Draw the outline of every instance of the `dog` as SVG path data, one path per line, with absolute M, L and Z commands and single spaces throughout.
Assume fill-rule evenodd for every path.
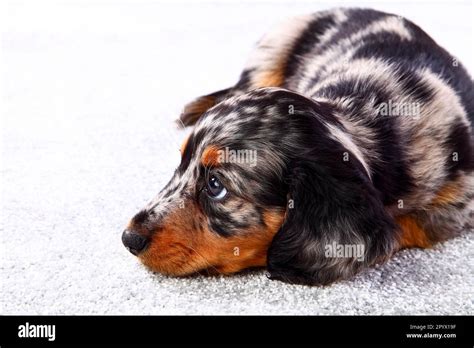
M 156 197 L 132 218 L 122 236 L 123 244 L 151 270 L 168 275 L 183 276 L 201 272 L 228 274 L 255 267 L 267 267 L 269 278 L 297 284 L 324 285 L 352 277 L 360 271 L 387 260 L 402 248 L 427 248 L 472 228 L 474 220 L 474 160 L 473 155 L 474 83 L 463 65 L 413 23 L 399 16 L 368 9 L 340 8 L 290 19 L 260 40 L 235 86 L 199 98 L 185 106 L 179 122 L 194 129 L 181 147 L 182 160 L 169 182 Z

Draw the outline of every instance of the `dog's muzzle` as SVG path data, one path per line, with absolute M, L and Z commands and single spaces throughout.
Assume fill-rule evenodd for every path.
M 138 233 L 128 229 L 125 229 L 122 235 L 122 241 L 124 245 L 132 254 L 137 255 L 142 251 L 145 249 L 149 242 L 149 239 L 145 237 Z

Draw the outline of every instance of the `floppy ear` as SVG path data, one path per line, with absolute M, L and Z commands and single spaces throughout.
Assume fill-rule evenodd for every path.
M 207 95 L 201 96 L 189 103 L 185 105 L 184 109 L 177 122 L 178 122 L 186 127 L 189 126 L 194 125 L 198 120 L 206 111 L 226 98 L 232 95 L 232 88 L 228 88 Z
M 285 222 L 275 236 L 268 251 L 267 260 L 270 278 L 292 283 L 299 283 L 315 285 L 326 285 L 336 280 L 350 277 L 363 268 L 377 261 L 387 258 L 394 250 L 397 230 L 394 221 L 385 210 L 379 195 L 360 162 L 353 156 L 349 155 L 350 160 L 345 162 L 336 154 L 346 149 L 336 149 L 333 143 L 332 152 L 324 154 L 307 151 L 304 158 L 300 158 L 293 162 L 289 169 L 289 203 Z M 348 257 L 347 252 L 352 249 L 352 257 Z M 364 255 L 356 254 L 362 250 Z

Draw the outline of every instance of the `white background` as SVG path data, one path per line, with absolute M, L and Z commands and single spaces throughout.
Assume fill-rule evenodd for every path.
M 410 314 L 473 313 L 472 270 L 468 262 L 473 246 L 472 235 L 449 242 L 429 251 L 411 250 L 400 253 L 386 265 L 372 269 L 352 280 L 321 289 L 292 286 L 267 280 L 262 272 L 227 277 L 172 279 L 149 273 L 121 246 L 120 235 L 127 222 L 168 180 L 179 160 L 178 148 L 187 131 L 177 131 L 173 123 L 184 103 L 200 95 L 230 86 L 235 83 L 253 44 L 273 25 L 290 16 L 325 9 L 336 5 L 369 7 L 403 15 L 415 22 L 467 66 L 470 72 L 474 72 L 472 1 L 386 2 L 230 2 L 66 1 L 2 1 L 0 24 L 1 34 L 0 68 L 1 72 L 1 232 L 1 313 L 47 314 L 52 313 L 84 314 L 93 313 L 205 313 Z

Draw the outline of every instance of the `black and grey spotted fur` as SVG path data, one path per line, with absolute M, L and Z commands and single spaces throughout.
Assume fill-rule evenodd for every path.
M 350 277 L 362 268 L 384 260 L 399 248 L 400 230 L 396 222 L 397 216 L 411 215 L 426 232 L 431 242 L 443 240 L 471 227 L 473 223 L 474 165 L 473 153 L 474 83 L 463 66 L 416 25 L 401 17 L 367 9 L 335 9 L 293 19 L 261 40 L 235 87 L 211 94 L 217 104 L 203 113 L 185 113 L 181 118 L 186 125 L 196 124 L 184 153 L 182 162 L 170 183 L 144 210 L 149 223 L 167 213 L 181 197 L 194 197 L 205 212 L 210 229 L 226 238 L 251 225 L 263 224 L 262 213 L 265 209 L 286 210 L 285 220 L 268 250 L 268 269 L 272 278 L 307 284 L 326 284 L 338 279 Z M 226 164 L 215 170 L 229 190 L 229 198 L 222 202 L 209 202 L 198 194 L 206 173 L 199 161 L 203 151 L 209 145 L 239 149 L 253 149 L 258 151 L 258 164 L 253 167 L 237 164 Z M 365 260 L 326 258 L 323 248 L 334 241 L 340 244 L 364 244 Z M 408 115 L 382 115 L 381 106 L 390 105 L 417 105 L 419 113 Z M 462 188 L 451 201 L 440 204 L 433 203 L 438 193 L 451 182 Z M 282 77 L 281 82 L 271 87 L 266 82 L 271 75 Z

